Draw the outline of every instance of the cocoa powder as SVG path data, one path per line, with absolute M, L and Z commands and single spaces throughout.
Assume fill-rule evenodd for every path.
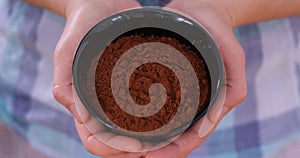
M 142 107 L 150 102 L 149 90 L 150 86 L 156 83 L 162 84 L 165 88 L 167 93 L 166 97 L 166 101 L 163 107 L 154 115 L 147 117 L 137 117 L 129 114 L 122 110 L 116 102 L 112 93 L 111 78 L 113 69 L 119 58 L 127 51 L 131 48 L 140 44 L 150 42 L 156 42 L 166 44 L 174 48 L 183 54 L 193 67 L 197 77 L 200 90 L 200 95 L 197 113 L 198 115 L 208 106 L 210 99 L 210 78 L 208 69 L 202 57 L 198 54 L 196 49 L 188 42 L 174 33 L 163 33 L 161 34 L 153 32 L 149 33 L 142 29 L 138 30 L 132 31 L 119 37 L 110 43 L 103 52 L 98 62 L 95 74 L 95 88 L 98 100 L 104 112 L 109 120 L 115 124 L 122 130 L 127 130 L 137 132 L 150 132 L 158 129 L 171 121 L 173 124 L 172 128 L 166 129 L 152 135 L 161 135 L 166 134 L 175 129 L 185 125 L 186 123 L 192 121 L 187 119 L 187 117 L 193 109 L 189 108 L 188 104 L 189 98 L 181 98 L 182 89 L 180 87 L 178 79 L 172 70 L 165 66 L 154 62 L 145 64 L 134 70 L 130 77 L 129 84 L 130 89 L 129 90 L 131 96 L 134 101 Z M 181 99 L 184 99 L 187 104 L 185 104 L 185 113 L 179 114 L 180 119 L 172 120 L 177 111 Z M 130 106 L 127 101 L 124 98 L 124 103 L 126 106 Z M 124 92 L 119 92 L 121 99 Z M 184 82 L 188 84 L 188 80 Z M 160 50 L 163 52 L 167 50 Z

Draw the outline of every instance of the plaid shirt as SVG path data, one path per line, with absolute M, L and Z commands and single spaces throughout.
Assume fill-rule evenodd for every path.
M 214 133 L 206 140 L 202 146 L 194 150 L 189 158 L 258 158 L 262 157 L 271 158 L 292 158 L 299 157 L 300 150 L 300 17 L 294 17 L 285 19 L 276 20 L 243 26 L 235 29 L 236 35 L 245 50 L 247 58 L 247 72 L 248 96 L 246 101 L 229 113 L 220 124 Z M 0 116 L 0 120 L 27 142 L 28 146 L 32 146 L 48 157 L 59 158 L 87 158 L 96 157 L 87 153 L 79 139 L 70 114 L 54 100 L 52 93 L 53 63 L 52 58 L 55 46 L 62 32 L 65 20 L 52 13 L 17 0 L 0 0 L 0 7 Z M 144 5 L 164 5 L 169 1 L 149 0 L 139 1 Z M 12 148 L 10 152 L 19 152 Z M 31 158 L 38 157 L 32 154 Z M 0 157 L 6 156 L 0 153 Z

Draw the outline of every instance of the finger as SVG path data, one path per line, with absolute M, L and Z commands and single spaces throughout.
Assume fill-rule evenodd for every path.
M 243 49 L 237 40 L 235 36 L 231 27 L 226 23 L 222 20 L 217 20 L 216 22 L 208 23 L 209 19 L 206 19 L 204 15 L 204 17 L 196 17 L 200 21 L 202 20 L 205 27 L 209 32 L 214 40 L 219 50 L 222 57 L 225 68 L 226 84 L 225 106 L 228 106 L 228 108 L 232 108 L 241 103 L 245 98 L 247 94 L 246 75 L 246 63 L 245 54 Z M 213 17 L 217 15 L 212 14 Z
M 138 152 L 142 150 L 142 144 L 139 140 L 132 138 L 124 136 L 116 135 L 115 135 L 109 139 L 106 143 L 110 146 L 111 146 L 117 149 L 129 152 Z
M 157 150 L 151 151 L 144 157 L 149 158 L 166 158 L 164 157 L 169 158 L 169 157 L 172 158 L 184 158 L 183 153 L 180 152 L 180 146 L 179 148 L 176 144 L 172 143 L 167 146 Z
M 195 130 L 198 128 L 198 136 L 201 138 L 205 138 L 209 136 L 215 129 L 219 123 L 231 109 L 226 106 L 223 106 L 219 108 L 221 108 L 218 112 L 220 111 L 220 113 L 216 115 L 214 112 L 215 111 L 209 111 L 209 113 L 202 118 L 203 120 L 199 128 L 197 127 L 194 126 Z M 211 120 L 213 119 L 209 116 L 211 115 L 215 118 L 212 118 L 217 120 Z
M 227 77 L 226 84 L 226 95 L 225 106 L 232 108 L 237 105 L 241 103 L 245 98 L 247 94 L 245 64 L 245 55 L 243 50 L 241 46 L 236 39 L 229 23 L 227 22 L 222 14 L 208 6 L 199 3 L 199 5 L 193 6 L 194 3 L 188 3 L 188 1 L 185 1 L 186 5 L 179 4 L 179 1 L 173 1 L 166 7 L 176 8 L 191 16 L 197 20 L 200 25 L 204 27 L 214 40 L 222 56 L 225 68 L 226 76 Z M 201 9 L 201 13 L 199 15 L 199 8 Z M 196 9 L 189 9 L 194 8 Z M 181 7 L 184 6 L 184 8 Z
M 247 94 L 246 75 L 246 64 L 244 51 L 236 39 L 233 34 L 231 34 L 230 34 L 228 39 L 223 39 L 219 45 L 219 47 L 220 51 L 223 58 L 224 66 L 225 64 L 226 80 L 226 95 L 225 104 L 228 108 L 232 108 L 241 103 L 245 98 Z
M 114 10 L 110 7 L 109 11 L 105 11 L 103 10 L 107 8 L 100 7 L 102 6 L 112 4 L 112 3 L 99 4 L 97 3 L 93 4 L 85 3 L 77 10 L 68 16 L 68 20 L 65 27 L 62 35 L 59 41 L 55 50 L 54 57 L 54 73 L 53 94 L 54 98 L 60 103 L 64 105 L 73 115 L 80 123 L 81 121 L 75 107 L 74 102 L 72 95 L 72 65 L 74 56 L 77 48 L 81 40 L 88 31 L 97 23 L 107 16 L 111 15 L 116 11 L 124 9 L 131 7 L 139 7 L 138 3 L 134 1 L 131 1 L 123 5 L 119 6 Z M 95 13 L 93 13 L 91 6 L 97 6 L 103 9 L 102 11 L 98 11 Z M 93 1 L 89 3 L 94 3 Z
M 177 140 L 166 146 L 160 149 L 149 152 L 146 156 L 146 158 L 162 158 L 166 157 L 179 158 L 183 158 L 187 157 L 190 152 L 202 144 L 204 140 L 206 140 L 208 136 L 210 136 L 213 132 L 217 126 L 217 125 L 222 119 L 231 109 L 228 108 L 224 106 L 223 108 L 220 116 L 209 132 L 204 136 L 203 137 L 199 137 L 199 129 L 202 125 L 204 118 L 200 120 L 192 127 L 186 132 L 181 135 Z
M 156 146 L 153 144 L 149 142 L 144 141 L 143 143 L 142 141 L 142 151 L 149 151 L 153 150 Z
M 105 158 L 145 158 L 145 153 L 125 153 L 123 154 L 119 154 L 108 156 L 102 157 Z
M 78 125 L 76 126 L 79 134 L 84 145 L 87 149 L 90 152 L 97 155 L 104 156 L 108 156 L 120 153 L 121 154 L 126 153 L 123 151 L 137 152 L 142 150 L 142 146 L 141 142 L 135 139 L 128 137 L 116 135 L 110 132 L 106 132 L 104 126 L 96 119 L 92 117 L 83 125 L 84 124 Z
M 85 126 L 85 125 L 78 123 L 75 119 L 75 124 L 80 138 L 86 149 L 86 150 L 95 155 L 102 156 L 108 156 L 112 155 L 126 153 L 123 151 L 121 151 L 110 147 L 104 144 L 97 139 L 94 135 L 89 132 Z M 103 136 L 109 137 L 111 137 L 113 136 L 106 133 L 103 133 Z
M 54 72 L 53 91 L 53 95 L 56 100 L 67 108 L 78 121 L 79 122 L 81 122 L 79 115 L 75 108 L 72 91 L 72 68 L 73 58 L 77 47 L 81 39 L 84 35 L 84 31 L 81 32 L 83 33 L 76 33 L 76 35 L 74 35 L 72 30 L 75 29 L 70 26 L 70 24 L 67 24 L 64 32 L 55 50 L 54 59 Z
M 224 105 L 226 92 L 226 85 L 223 85 L 220 90 L 219 93 L 219 95 L 216 100 L 214 104 L 210 107 L 209 108 L 206 115 L 203 116 L 203 122 L 202 122 L 200 127 L 198 131 L 199 131 L 199 137 L 204 137 L 211 131 L 212 131 L 215 126 L 216 126 L 217 122 L 222 115 L 222 110 L 224 109 Z
M 56 47 L 54 55 L 54 68 L 53 95 L 58 102 L 62 104 L 71 112 L 78 122 L 81 122 L 79 115 L 79 112 L 76 111 L 72 94 L 72 69 L 73 59 L 77 48 L 81 40 L 88 31 L 93 26 L 104 18 L 104 13 L 100 12 L 97 14 L 87 14 L 85 8 L 81 7 L 79 10 L 69 16 L 65 27 L 62 35 Z
M 158 156 L 165 153 L 172 154 L 172 156 L 180 155 L 181 152 L 189 151 L 200 144 L 206 138 L 213 132 L 217 125 L 226 114 L 234 107 L 239 104 L 244 100 L 247 93 L 246 83 L 245 66 L 245 57 L 244 52 L 240 45 L 237 41 L 235 37 L 229 24 L 223 19 L 223 15 L 221 15 L 217 12 L 214 11 L 207 6 L 198 6 L 191 6 L 186 10 L 181 7 L 182 5 L 174 1 L 167 7 L 177 8 L 192 16 L 208 31 L 216 43 L 219 49 L 223 59 L 224 63 L 227 80 L 226 81 L 226 94 L 223 96 L 225 100 L 221 101 L 209 111 L 207 115 L 203 118 L 201 124 L 199 122 L 192 128 L 195 134 L 189 136 L 185 133 L 177 140 L 173 143 L 173 148 L 174 153 L 171 153 L 172 151 L 168 145 L 163 149 L 151 153 L 153 157 Z M 191 144 L 186 143 L 185 140 L 188 140 L 190 138 L 182 139 L 186 135 L 194 139 L 190 140 Z M 197 133 L 202 131 L 205 133 L 199 133 L 200 138 Z M 202 14 L 198 12 L 200 7 Z M 187 133 L 191 133 L 190 129 Z M 191 9 L 189 8 L 196 8 L 197 9 Z M 199 138 L 197 141 L 197 137 Z
M 92 119 L 89 113 L 85 107 L 82 103 L 78 96 L 74 87 L 73 85 L 72 89 L 73 93 L 73 97 L 75 104 L 77 114 L 78 112 L 79 118 L 80 120 L 77 119 L 75 115 L 76 120 L 80 123 L 87 123 L 88 120 Z
M 237 41 L 233 34 L 234 33 L 229 33 L 226 38 L 219 39 L 218 43 L 217 43 L 221 53 L 225 67 L 225 79 L 224 84 L 220 91 L 219 95 L 214 105 L 209 109 L 207 114 L 204 118 L 203 124 L 199 130 L 199 137 L 203 137 L 208 134 L 211 129 L 215 127 L 219 120 L 224 117 L 224 112 L 221 110 L 228 109 L 228 111 L 239 104 L 245 99 L 247 91 L 246 82 L 245 61 L 245 57 L 244 52 L 240 45 Z
M 190 128 L 187 132 L 183 133 L 177 140 L 162 148 L 152 151 L 149 152 L 146 156 L 146 158 L 162 158 L 166 157 L 179 158 L 183 158 L 187 156 L 192 150 L 201 144 L 204 140 L 204 138 L 202 138 L 198 137 L 198 129 L 200 128 Z M 198 121 L 201 122 L 202 120 Z
M 211 122 L 210 126 L 211 126 L 207 132 L 206 131 L 206 135 L 199 137 L 199 128 L 203 128 L 203 124 L 205 120 L 209 120 L 204 117 L 200 119 L 197 123 L 190 128 L 189 128 L 187 132 L 183 133 L 179 138 L 167 146 L 163 148 L 149 152 L 146 157 L 147 158 L 157 158 L 164 157 L 161 155 L 167 155 L 171 157 L 178 158 L 183 158 L 187 156 L 190 152 L 202 144 L 204 140 L 206 140 L 213 132 L 222 119 L 229 113 L 231 109 L 226 107 L 227 106 L 223 106 L 223 108 L 221 111 L 220 117 L 212 124 Z

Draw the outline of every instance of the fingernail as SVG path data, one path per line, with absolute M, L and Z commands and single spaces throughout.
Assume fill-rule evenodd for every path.
M 117 136 L 119 135 L 112 137 L 111 139 L 106 142 L 109 145 L 117 149 L 129 152 L 137 152 L 141 151 L 142 147 L 142 145 L 140 141 L 136 139 L 124 136 Z
M 76 107 L 77 106 L 73 105 L 70 107 L 70 111 L 75 119 L 81 124 L 83 123 L 80 116 L 80 112 L 78 112 Z
M 212 123 L 206 114 L 201 125 L 199 129 L 198 134 L 199 138 L 203 138 L 207 136 L 208 133 L 212 130 L 214 126 L 213 121 Z
M 221 110 L 218 111 L 218 115 L 217 113 L 216 115 L 212 117 L 213 116 L 207 116 L 207 115 L 205 116 L 203 121 L 200 127 L 198 135 L 201 138 L 203 138 L 207 136 L 207 134 L 211 132 L 211 130 L 213 130 L 216 125 L 217 127 L 217 123 L 222 120 L 219 120 L 224 117 L 226 113 L 230 110 L 225 106 L 223 106 Z

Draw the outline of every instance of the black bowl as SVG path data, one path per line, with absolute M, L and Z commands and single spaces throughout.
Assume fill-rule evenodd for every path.
M 112 131 L 116 133 L 133 137 L 137 137 L 140 139 L 153 142 L 161 142 L 177 135 L 185 131 L 190 126 L 199 120 L 215 102 L 217 98 L 224 80 L 224 69 L 222 60 L 219 52 L 214 42 L 205 29 L 201 27 L 198 23 L 180 14 L 170 11 L 163 10 L 159 8 L 143 8 L 125 11 L 111 16 L 103 20 L 93 27 L 86 35 L 81 42 L 78 48 L 74 59 L 73 68 L 73 83 L 77 94 L 83 104 L 92 115 L 94 117 Z M 209 71 L 211 87 L 210 102 L 202 112 L 198 114 L 187 124 L 179 128 L 173 130 L 166 135 L 162 136 L 156 136 L 138 135 L 130 134 L 118 129 L 109 121 L 104 117 L 104 113 L 99 113 L 99 104 L 94 89 L 89 86 L 87 82 L 94 82 L 95 68 L 99 58 L 99 52 L 103 51 L 108 45 L 108 44 L 124 34 L 134 31 L 139 31 L 147 28 L 147 32 L 167 35 L 180 38 L 190 43 L 197 51 L 199 56 L 201 56 L 205 61 Z

